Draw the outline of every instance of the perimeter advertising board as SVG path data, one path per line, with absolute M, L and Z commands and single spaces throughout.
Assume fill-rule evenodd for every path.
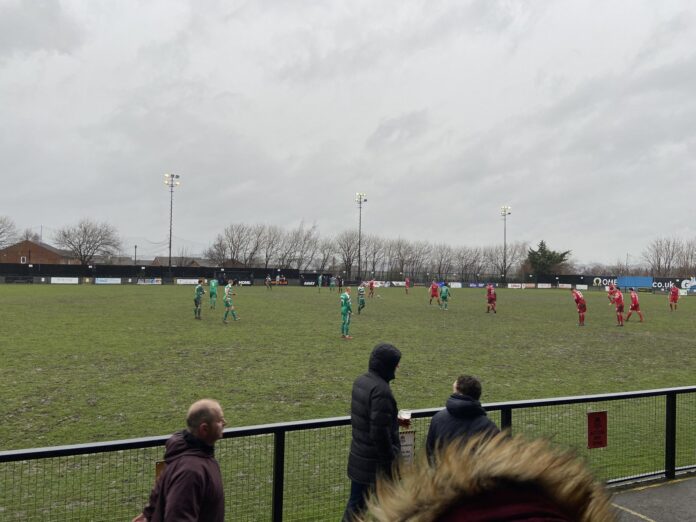
M 177 278 L 175 281 L 177 285 L 197 285 L 199 279 L 193 278 Z
M 117 284 L 121 284 L 121 278 L 112 278 L 99 277 L 95 278 L 95 284 L 100 285 Z
M 161 285 L 162 283 L 162 279 L 160 278 L 139 278 L 137 282 L 138 285 Z
M 50 283 L 53 284 L 79 284 L 79 278 L 77 277 L 51 277 L 50 279 Z

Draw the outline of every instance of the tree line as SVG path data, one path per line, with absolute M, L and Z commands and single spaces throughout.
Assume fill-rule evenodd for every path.
M 401 279 L 406 276 L 416 279 L 426 278 L 476 280 L 487 278 L 499 279 L 505 273 L 512 277 L 523 277 L 528 274 L 553 275 L 582 273 L 616 275 L 651 275 L 657 277 L 684 276 L 696 273 L 696 239 L 658 238 L 651 241 L 641 254 L 640 263 L 632 264 L 619 260 L 613 264 L 578 265 L 571 260 L 571 251 L 555 252 L 542 239 L 534 250 L 525 241 L 489 246 L 453 246 L 448 244 L 385 238 L 367 233 L 360 242 L 360 273 L 370 278 L 373 274 L 394 279 Z M 320 236 L 316 225 L 308 226 L 302 222 L 296 228 L 286 229 L 275 225 L 236 223 L 228 225 L 202 254 L 215 265 L 270 269 L 295 269 L 302 272 L 343 273 L 349 278 L 354 277 L 358 269 L 358 230 L 346 230 L 332 236 Z M 82 219 L 78 223 L 58 229 L 51 238 L 56 246 L 68 251 L 84 265 L 90 264 L 96 256 L 116 255 L 122 252 L 122 242 L 115 227 L 105 222 Z M 39 240 L 38 236 L 29 229 L 20 232 L 8 216 L 0 216 L 0 249 L 23 239 Z M 172 260 L 178 265 L 183 265 L 192 258 L 183 250 Z

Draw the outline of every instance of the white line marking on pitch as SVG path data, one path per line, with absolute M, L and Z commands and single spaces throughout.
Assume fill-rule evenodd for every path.
M 611 504 L 617 508 L 635 516 L 647 522 L 658 522 L 648 517 L 634 511 L 625 507 L 619 505 L 615 503 Z

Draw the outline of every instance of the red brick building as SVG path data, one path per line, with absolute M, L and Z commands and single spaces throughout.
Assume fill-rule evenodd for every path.
M 0 251 L 0 263 L 23 264 L 79 264 L 78 260 L 74 258 L 70 252 L 58 249 L 48 244 L 37 241 L 28 240 L 24 240 Z

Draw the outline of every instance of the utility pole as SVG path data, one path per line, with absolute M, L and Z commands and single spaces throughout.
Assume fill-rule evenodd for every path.
M 168 186 L 170 190 L 170 209 L 169 232 L 169 253 L 168 266 L 170 275 L 171 277 L 171 261 L 172 239 L 173 210 L 173 198 L 174 188 L 180 185 L 179 181 L 180 176 L 175 174 L 164 174 L 164 184 Z
M 362 207 L 363 203 L 367 202 L 367 193 L 356 193 L 355 201 L 358 205 L 359 211 L 359 230 L 358 253 L 358 285 L 361 280 L 361 225 Z
M 503 279 L 503 283 L 506 283 L 507 271 L 507 256 L 506 233 L 506 226 L 507 216 L 511 214 L 511 207 L 506 205 L 502 206 L 500 211 L 504 221 L 504 241 L 503 264 L 503 273 L 502 275 Z

